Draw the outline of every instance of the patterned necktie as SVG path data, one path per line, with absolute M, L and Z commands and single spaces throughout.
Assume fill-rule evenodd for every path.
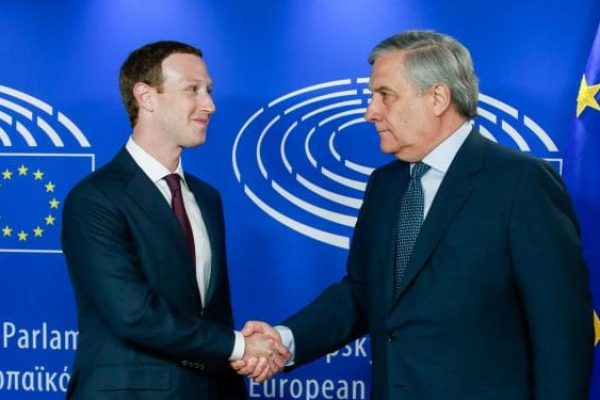
M 397 222 L 396 257 L 394 289 L 398 289 L 405 274 L 407 265 L 411 255 L 423 221 L 424 209 L 424 196 L 421 182 L 421 178 L 431 167 L 423 162 L 417 162 L 412 169 L 408 186 L 403 196 Z
M 190 223 L 186 213 L 183 201 L 180 182 L 180 176 L 175 173 L 165 176 L 165 179 L 168 185 L 172 195 L 172 209 L 183 231 L 195 267 L 195 248 L 193 235 Z

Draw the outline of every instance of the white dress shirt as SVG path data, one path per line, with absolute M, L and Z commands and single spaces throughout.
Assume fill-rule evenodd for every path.
M 192 230 L 196 259 L 195 269 L 196 273 L 196 280 L 202 303 L 205 304 L 206 291 L 210 277 L 212 256 L 208 234 L 199 206 L 193 194 L 189 189 L 183 171 L 181 158 L 175 171 L 181 178 L 181 189 L 184 205 Z M 172 173 L 166 167 L 144 150 L 130 137 L 126 145 L 126 149 L 136 163 L 155 185 L 171 208 L 172 194 L 164 177 Z M 230 359 L 241 359 L 244 353 L 245 347 L 243 336 L 240 332 L 235 332 L 235 344 Z
M 443 179 L 458 151 L 466 139 L 472 129 L 473 121 L 468 120 L 460 128 L 448 137 L 423 158 L 423 162 L 431 167 L 421 178 L 424 195 L 424 220 L 429 211 Z M 292 365 L 295 357 L 295 343 L 292 330 L 285 326 L 277 326 L 276 328 L 281 336 L 284 345 L 288 347 L 292 355 L 290 362 L 286 365 Z M 414 163 L 411 163 L 410 168 L 414 168 Z
M 424 221 L 427 215 L 443 179 L 458 151 L 466 139 L 472 128 L 473 121 L 466 121 L 462 126 L 427 154 L 421 161 L 431 167 L 421 178 L 424 196 Z M 410 167 L 412 172 L 413 162 Z

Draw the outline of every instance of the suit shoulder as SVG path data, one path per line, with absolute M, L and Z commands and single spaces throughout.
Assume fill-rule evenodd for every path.
M 75 198 L 86 198 L 95 199 L 100 194 L 106 195 L 111 191 L 119 190 L 122 188 L 124 180 L 128 174 L 116 165 L 114 159 L 83 178 L 70 189 L 66 201 Z
M 494 165 L 502 169 L 504 174 L 512 174 L 519 177 L 519 182 L 527 181 L 532 179 L 551 182 L 564 190 L 565 186 L 558 170 L 549 162 L 545 160 L 517 150 L 509 148 L 486 139 L 486 160 L 490 165 Z
M 533 162 L 539 160 L 532 156 L 519 150 L 513 149 L 497 143 L 490 140 L 486 138 L 481 138 L 484 140 L 486 156 L 492 158 L 505 161 L 520 162 Z
M 507 171 L 513 168 L 520 170 L 524 169 L 545 169 L 549 167 L 552 168 L 549 162 L 518 150 L 507 147 L 491 141 L 485 138 L 486 147 L 485 150 L 486 159 L 490 162 L 502 164 Z

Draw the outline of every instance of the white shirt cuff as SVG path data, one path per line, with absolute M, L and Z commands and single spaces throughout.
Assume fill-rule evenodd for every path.
M 242 333 L 238 331 L 234 331 L 235 336 L 235 340 L 233 349 L 231 354 L 229 358 L 229 361 L 233 361 L 242 359 L 245 351 L 245 341 L 244 337 Z
M 287 347 L 291 354 L 291 358 L 286 364 L 286 366 L 290 366 L 294 364 L 295 356 L 295 342 L 293 334 L 291 330 L 287 326 L 279 325 L 274 327 L 280 335 L 282 340 L 282 344 Z

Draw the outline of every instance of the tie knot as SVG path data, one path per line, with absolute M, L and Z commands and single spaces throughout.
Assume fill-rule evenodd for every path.
M 178 174 L 174 173 L 172 174 L 166 175 L 164 178 L 166 181 L 168 185 L 171 192 L 172 193 L 176 192 L 181 190 L 180 181 L 180 177 Z
M 415 163 L 411 172 L 411 179 L 420 179 L 430 168 L 430 166 L 420 161 L 416 163 Z

